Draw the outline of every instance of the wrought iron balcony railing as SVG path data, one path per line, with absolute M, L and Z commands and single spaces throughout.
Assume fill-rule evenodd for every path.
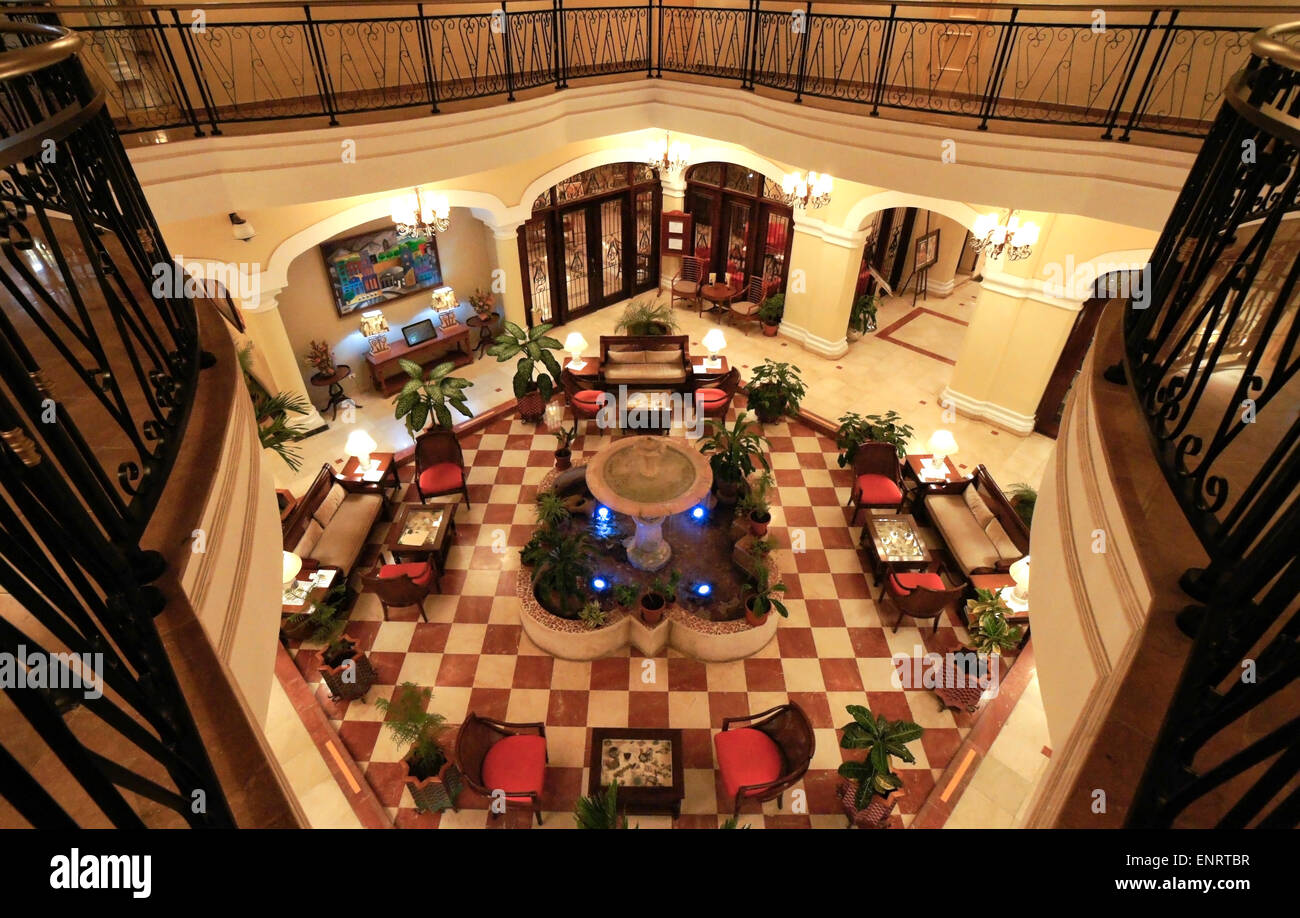
M 80 32 L 86 43 L 85 65 L 109 94 L 109 107 L 123 133 L 190 127 L 197 136 L 239 122 L 321 117 L 334 125 L 349 114 L 408 108 L 436 112 L 445 104 L 568 86 L 571 79 L 632 75 L 706 78 L 737 86 L 856 105 L 870 116 L 893 110 L 944 115 L 983 130 L 991 124 L 1036 123 L 1090 129 L 1085 136 L 1159 143 L 1162 136 L 1198 137 L 1208 130 L 1228 76 L 1247 63 L 1251 33 L 1278 20 L 1276 12 L 1262 7 L 1124 7 L 1101 11 L 1090 5 L 864 3 L 745 0 L 703 7 L 661 1 L 585 6 L 563 0 L 524 0 L 448 5 L 443 2 L 376 4 L 376 15 L 358 16 L 356 3 L 320 0 L 311 3 L 235 2 L 204 8 L 191 5 L 50 5 L 9 8 L 10 16 L 52 16 Z
M 1250 60 L 1229 82 L 1222 105 L 1150 261 L 1149 307 L 1125 314 L 1126 375 L 1137 392 L 1163 470 L 1211 560 L 1205 569 L 1187 572 L 1182 584 L 1201 604 L 1182 611 L 1178 625 L 1196 639 L 1132 812 L 1133 825 L 1168 826 L 1187 808 L 1231 786 L 1230 805 L 1219 812 L 1219 825 L 1287 827 L 1300 823 L 1300 794 L 1293 782 L 1300 770 L 1300 465 L 1300 22 L 1263 31 L 1252 40 Z M 1218 739 L 1243 717 L 1261 725 L 1254 740 L 1224 757 Z

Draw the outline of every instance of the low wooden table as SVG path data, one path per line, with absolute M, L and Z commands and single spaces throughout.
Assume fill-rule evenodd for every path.
M 581 368 L 576 370 L 571 368 L 573 361 L 571 357 L 564 358 L 562 365 L 562 370 L 567 369 L 576 377 L 589 378 L 599 378 L 602 367 L 602 362 L 598 357 L 582 357 L 583 363 Z
M 373 490 L 381 493 L 391 487 L 401 487 L 394 459 L 394 452 L 377 452 L 370 454 L 371 460 L 377 464 L 373 473 L 366 476 L 356 456 L 350 457 L 337 477 L 347 481 L 365 485 L 367 490 Z
M 923 570 L 929 567 L 933 560 L 933 556 L 922 540 L 915 520 L 910 514 L 893 514 L 886 516 L 876 516 L 868 513 L 860 543 L 867 553 L 877 583 L 881 583 L 883 577 L 898 571 Z
M 615 780 L 619 782 L 618 801 L 620 811 L 632 813 L 670 813 L 675 819 L 681 816 L 681 803 L 685 796 L 683 758 L 684 753 L 683 730 L 674 729 L 592 728 L 591 753 L 588 795 L 597 797 Z
M 700 307 L 698 313 L 701 317 L 704 310 L 703 302 L 707 300 L 711 304 L 710 312 L 716 308 L 727 309 L 736 295 L 735 291 L 727 284 L 706 284 L 701 288 Z
M 428 498 L 427 503 L 405 502 L 399 505 L 381 547 L 397 557 L 414 555 L 422 559 L 426 558 L 433 564 L 436 578 L 440 578 L 444 571 L 446 558 L 452 539 L 449 535 L 455 532 L 455 513 L 462 496 L 455 494 Z M 402 540 L 411 524 L 419 522 L 421 513 L 435 513 L 441 511 L 441 518 L 429 531 L 428 536 L 419 543 Z
M 386 351 L 366 354 L 372 388 L 386 396 L 398 390 L 409 378 L 400 369 L 399 360 L 404 359 L 420 363 L 424 368 L 449 360 L 460 366 L 466 365 L 474 360 L 469 337 L 469 329 L 466 325 L 458 324 L 451 327 L 437 330 L 437 337 L 420 343 L 412 347 L 400 337 Z
M 720 378 L 728 374 L 730 370 L 729 362 L 725 356 L 719 355 L 720 368 L 705 367 L 705 362 L 708 358 L 701 356 L 691 356 L 692 372 L 692 377 L 697 381 L 709 380 L 715 377 Z
M 909 490 L 908 508 L 915 507 L 918 500 L 933 494 L 957 493 L 971 477 L 960 472 L 949 457 L 944 456 L 944 478 L 928 478 L 929 468 L 925 461 L 932 459 L 932 454 L 908 454 L 903 465 L 903 469 L 906 479 L 914 485 Z M 927 474 L 923 475 L 923 469 Z

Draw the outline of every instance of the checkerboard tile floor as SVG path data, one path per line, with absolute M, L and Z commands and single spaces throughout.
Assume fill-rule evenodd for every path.
M 393 609 L 386 623 L 375 595 L 362 592 L 352 610 L 347 631 L 368 654 L 380 677 L 363 702 L 331 702 L 318 674 L 319 649 L 310 643 L 293 647 L 295 662 L 389 815 L 399 827 L 530 827 L 530 814 L 519 808 L 489 819 L 487 800 L 466 789 L 458 813 L 418 814 L 402 783 L 400 754 L 372 702 L 406 680 L 434 689 L 432 707 L 457 726 L 470 711 L 506 721 L 546 723 L 549 757 L 543 827 L 573 827 L 573 806 L 586 789 L 590 726 L 670 727 L 684 730 L 686 795 L 677 827 L 714 827 L 732 811 L 716 773 L 711 738 L 726 717 L 758 712 L 790 700 L 802 705 L 815 728 L 816 752 L 800 785 L 807 806 L 795 813 L 789 792 L 784 805 L 749 803 L 742 811 L 741 824 L 758 827 L 843 827 L 847 824 L 835 796 L 838 764 L 857 753 L 840 750 L 838 728 L 849 720 L 845 706 L 858 703 L 891 718 L 913 720 L 926 728 L 921 742 L 911 744 L 917 762 L 899 769 L 907 792 L 893 818 L 896 827 L 909 825 L 971 726 L 971 714 L 942 709 L 932 691 L 899 689 L 890 655 L 953 651 L 967 636 L 956 619 L 944 619 L 935 635 L 904 622 L 895 635 L 879 616 L 865 556 L 856 546 L 862 527 L 849 525 L 844 507 L 852 474 L 838 467 L 833 440 L 796 421 L 766 425 L 776 487 L 771 532 L 778 542 L 790 618 L 781 621 L 775 639 L 749 660 L 704 664 L 673 651 L 655 660 L 653 681 L 643 680 L 644 662 L 637 651 L 585 663 L 557 659 L 539 649 L 523 634 L 514 589 L 521 548 L 531 534 L 536 486 L 553 467 L 554 438 L 510 415 L 462 438 L 472 509 L 459 505 L 441 593 L 428 597 L 426 624 L 415 609 Z M 580 463 L 610 441 L 590 425 L 574 444 L 573 462 Z M 377 525 L 356 570 L 377 561 L 386 522 Z M 669 816 L 632 816 L 632 822 L 643 827 L 674 825 Z M 455 727 L 445 736 L 445 749 L 454 749 Z

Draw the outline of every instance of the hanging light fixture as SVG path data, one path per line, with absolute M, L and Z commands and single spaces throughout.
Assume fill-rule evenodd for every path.
M 1005 252 L 1009 260 L 1014 261 L 1028 257 L 1039 237 L 1039 227 L 1033 222 L 1022 222 L 1015 215 L 1015 210 L 1010 210 L 1005 225 L 996 214 L 982 214 L 976 220 L 972 231 L 971 246 L 977 252 L 984 252 L 989 258 L 998 259 Z
M 802 173 L 796 172 L 784 174 L 782 181 L 782 189 L 786 205 L 803 209 L 820 208 L 830 203 L 833 183 L 831 176 L 823 173 L 809 172 L 806 179 Z
M 651 168 L 660 170 L 661 174 L 676 174 L 685 169 L 689 162 L 689 146 L 683 143 L 671 141 L 670 135 L 666 133 L 661 140 L 653 141 L 648 145 L 646 159 L 647 163 Z
M 418 186 L 412 193 L 393 200 L 392 208 L 392 218 L 399 236 L 422 236 L 430 239 L 438 233 L 446 231 L 450 224 L 449 216 L 450 206 L 446 196 L 438 194 L 422 195 Z

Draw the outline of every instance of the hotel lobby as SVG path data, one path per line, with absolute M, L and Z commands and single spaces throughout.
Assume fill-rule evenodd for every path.
M 764 3 L 721 6 L 390 6 L 366 20 L 349 6 L 269 4 L 153 14 L 25 7 L 4 21 L 5 337 L 0 640 L 73 681 L 3 695 L 2 827 L 979 829 L 1293 827 L 1296 813 L 1294 631 L 1300 487 L 1296 363 L 1300 238 L 1300 27 L 1269 3 L 1233 11 L 1124 7 L 1099 29 L 1082 9 L 810 5 L 794 12 Z M 100 696 L 72 690 L 94 675 Z

